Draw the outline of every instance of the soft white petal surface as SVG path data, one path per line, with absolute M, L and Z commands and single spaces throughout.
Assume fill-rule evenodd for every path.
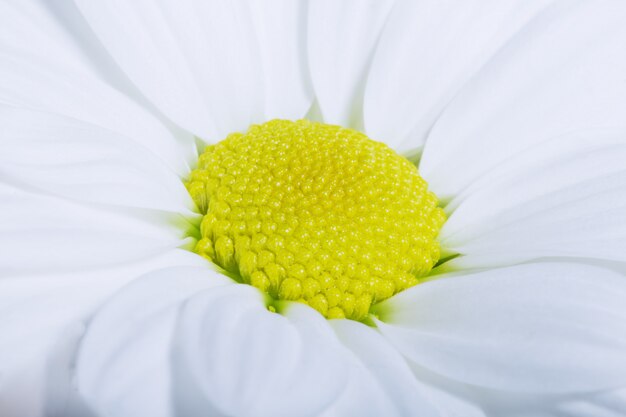
M 330 323 L 339 339 L 355 355 L 351 360 L 351 374 L 349 383 L 342 395 L 323 415 L 324 417 L 353 415 L 364 416 L 419 416 L 423 417 L 440 416 L 434 404 L 431 403 L 425 393 L 424 388 L 413 375 L 405 360 L 399 353 L 379 332 L 359 322 L 348 320 L 332 320 Z
M 594 394 L 573 397 L 559 402 L 554 407 L 554 414 L 564 417 L 622 417 L 626 409 L 626 386 L 619 389 L 606 392 L 592 393 Z M 523 417 L 520 413 L 519 417 Z
M 626 381 L 626 310 L 623 305 L 626 294 L 626 281 L 622 275 L 601 268 L 573 264 L 543 263 L 523 265 L 433 281 L 416 286 L 382 303 L 379 308 L 383 321 L 376 321 L 381 331 L 408 358 L 424 368 L 459 381 L 500 390 L 557 393 L 600 390 L 623 385 Z
M 268 312 L 260 292 L 250 286 L 239 285 L 215 289 L 196 296 L 188 302 L 181 314 L 174 341 L 174 359 L 173 363 L 176 410 L 181 416 L 203 416 L 210 410 L 217 415 L 232 416 L 316 416 L 336 399 L 346 383 L 347 369 L 345 354 L 324 318 L 312 309 L 303 305 L 291 306 L 286 316 Z
M 0 36 L 0 103 L 52 113 L 79 120 L 109 130 L 143 146 L 146 152 L 153 153 L 180 176 L 188 172 L 188 162 L 195 157 L 195 145 L 190 136 L 174 136 L 157 117 L 132 98 L 132 89 L 126 89 L 125 79 L 120 80 L 115 68 L 93 36 L 77 11 L 64 0 L 55 3 L 53 8 L 48 1 L 4 1 L 0 6 L 0 13 L 3 29 Z
M 313 100 L 313 94 L 307 65 L 306 48 L 306 33 L 303 29 L 306 25 L 306 11 L 307 3 L 303 1 L 283 0 L 259 0 L 246 2 L 255 31 L 256 47 L 259 51 L 262 65 L 264 94 L 264 119 L 269 120 L 276 118 L 295 120 L 302 118 L 307 112 Z
M 510 392 L 499 390 L 491 390 L 475 387 L 469 387 L 473 393 L 472 400 L 485 410 L 485 414 L 489 416 L 524 417 L 532 416 L 537 417 L 622 417 L 626 406 L 626 392 L 624 388 L 585 393 L 577 392 L 565 394 L 541 394 Z
M 447 378 L 421 367 L 411 360 L 407 361 L 416 379 L 420 381 L 422 387 L 421 389 L 433 404 L 439 411 L 442 417 L 487 417 L 489 414 L 483 409 L 483 405 L 475 395 L 476 387 L 464 383 L 454 379 Z
M 229 279 L 205 268 L 176 267 L 164 269 L 144 275 L 126 287 L 102 309 L 88 327 L 88 331 L 81 344 L 77 368 L 77 381 L 79 392 L 101 416 L 130 417 L 141 415 L 148 415 L 156 417 L 173 415 L 170 359 L 172 338 L 180 303 L 197 292 L 216 286 L 232 284 Z
M 433 124 L 441 112 L 469 79 L 477 73 L 502 46 L 550 1 L 540 0 L 474 0 L 461 2 L 433 0 L 420 1 L 400 0 L 395 5 L 388 18 L 373 60 L 365 91 L 364 106 L 366 130 L 371 137 L 382 140 L 398 149 L 413 149 L 421 146 Z
M 135 142 L 110 130 L 71 118 L 43 112 L 17 108 L 0 104 L 0 124 L 3 128 L 0 132 L 0 172 L 7 181 L 27 185 L 42 192 L 51 193 L 71 199 L 117 206 L 140 208 L 190 215 L 193 204 L 180 178 L 149 150 Z
M 512 156 L 507 163 L 492 170 L 489 176 L 475 182 L 451 201 L 446 210 L 453 212 L 440 233 L 441 244 L 448 251 L 465 255 L 451 261 L 449 266 L 457 269 L 510 264 L 543 257 L 568 257 L 626 262 L 626 149 L 626 130 L 600 130 L 594 129 L 560 136 Z
M 558 396 L 511 396 L 498 390 L 488 394 L 489 399 L 483 406 L 489 416 L 524 417 L 532 416 L 537 417 L 623 417 L 625 408 L 624 398 L 613 398 L 615 391 L 590 394 L 580 393 Z
M 251 123 L 262 121 L 264 96 L 262 62 L 255 38 L 254 24 L 243 1 L 221 1 L 208 2 L 192 0 L 173 2 L 138 2 L 112 1 L 104 3 L 76 0 L 79 8 L 101 41 L 127 75 L 161 111 L 179 125 L 208 141 L 214 142 L 222 139 L 229 133 L 246 129 Z
M 520 31 L 463 89 L 441 115 L 428 137 L 420 164 L 420 172 L 438 196 L 448 200 L 482 177 L 498 178 L 494 168 L 507 162 L 510 157 L 534 146 L 541 153 L 540 144 L 551 138 L 581 129 L 626 126 L 626 100 L 626 54 L 617 52 L 626 50 L 626 4 L 619 1 L 595 2 L 562 1 L 547 8 Z
M 362 128 L 362 105 L 364 84 L 372 57 L 381 32 L 393 3 L 391 0 L 321 0 L 309 2 L 308 19 L 308 59 L 316 98 L 325 122 L 344 126 Z
M 3 276 L 0 282 L 0 313 L 3 319 L 0 323 L 0 414 L 8 416 L 67 416 L 65 409 L 72 388 L 70 384 L 77 340 L 83 335 L 85 321 L 101 303 L 122 285 L 145 272 L 173 265 L 196 265 L 205 263 L 202 259 L 186 251 L 178 250 L 167 252 L 155 259 L 130 263 L 121 266 L 81 272 L 56 273 L 48 271 L 42 274 L 23 276 Z M 86 417 L 85 412 L 75 417 Z
M 50 273 L 64 271 L 75 271 L 88 268 L 96 268 L 160 255 L 183 244 L 184 240 L 179 226 L 156 222 L 150 218 L 150 213 L 129 214 L 78 204 L 62 199 L 34 194 L 0 183 L 0 268 L 0 278 L 11 275 L 33 273 Z

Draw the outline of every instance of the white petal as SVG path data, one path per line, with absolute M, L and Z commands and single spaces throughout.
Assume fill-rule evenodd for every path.
M 622 417 L 626 408 L 626 386 L 622 388 L 605 392 L 594 393 L 590 395 L 578 396 L 561 401 L 554 407 L 554 414 L 564 417 Z
M 283 119 L 296 120 L 304 117 L 311 105 L 313 93 L 306 63 L 306 49 L 305 12 L 306 3 L 302 1 L 284 0 L 257 0 L 245 2 L 250 9 L 250 16 L 254 25 L 257 43 L 255 47 L 259 49 L 263 68 L 264 106 L 264 119 L 269 120 L 277 118 Z
M 0 185 L 0 262 L 0 277 L 15 274 L 73 271 L 110 265 L 142 259 L 162 254 L 184 244 L 181 226 L 162 224 L 152 219 L 142 219 L 142 215 L 149 217 L 146 213 L 134 213 L 129 214 L 80 205 L 61 199 L 33 194 L 10 187 Z
M 193 204 L 180 178 L 150 151 L 135 142 L 110 131 L 84 122 L 43 112 L 21 109 L 0 104 L 0 125 L 4 126 L 0 134 L 0 171 L 6 180 L 28 185 L 45 192 L 59 195 L 72 199 L 118 206 L 141 208 L 185 214 L 189 214 Z
M 365 93 L 365 128 L 372 137 L 393 145 L 398 149 L 410 149 L 420 147 L 433 124 L 442 111 L 463 86 L 510 38 L 545 6 L 546 1 L 511 1 L 507 0 L 454 2 L 433 0 L 423 1 L 409 1 L 398 1 L 388 19 L 375 54 Z
M 329 323 L 334 329 L 339 339 L 352 353 L 347 360 L 351 367 L 350 378 L 347 386 L 343 393 L 323 415 L 324 417 L 353 415 L 366 416 L 381 416 L 405 415 L 452 417 L 486 417 L 479 405 L 475 404 L 476 396 L 469 395 L 458 382 L 445 379 L 417 368 L 413 363 L 409 362 L 377 331 L 360 323 L 348 320 L 333 320 Z
M 623 276 L 597 267 L 572 264 L 543 263 L 523 265 L 468 275 L 441 279 L 416 286 L 381 304 L 379 308 L 382 321 L 376 321 L 381 331 L 408 358 L 424 368 L 459 381 L 500 390 L 557 393 L 606 389 L 626 383 L 626 309 L 623 304 L 626 294 L 626 281 Z
M 241 3 L 224 1 L 207 2 L 191 0 L 172 2 L 141 2 L 111 1 L 103 3 L 76 0 L 80 10 L 101 41 L 127 75 L 150 100 L 166 115 L 182 127 L 209 141 L 219 141 L 231 132 L 246 129 L 250 124 L 262 119 L 262 72 L 258 70 L 260 63 L 259 54 L 255 47 L 253 26 Z
M 98 313 L 89 325 L 87 333 L 81 345 L 77 367 L 77 381 L 79 391 L 88 404 L 103 416 L 128 417 L 147 415 L 157 417 L 173 416 L 171 389 L 170 350 L 179 304 L 197 292 L 217 286 L 232 284 L 229 279 L 205 268 L 175 267 L 160 270 L 144 275 L 118 293 Z
M 462 268 L 501 265 L 544 257 L 569 257 L 590 258 L 626 262 L 626 147 L 626 129 L 619 131 L 583 131 L 558 137 L 511 157 L 506 164 L 494 169 L 492 175 L 476 182 L 450 202 L 447 209 L 454 210 L 440 233 L 441 244 L 449 251 L 464 254 L 450 263 L 451 267 Z
M 341 342 L 354 353 L 355 357 L 351 361 L 352 370 L 347 388 L 342 395 L 323 415 L 324 417 L 353 415 L 364 416 L 441 416 L 435 405 L 430 402 L 421 383 L 415 378 L 403 357 L 377 331 L 358 322 L 347 320 L 331 320 L 331 324 Z
M 393 2 L 386 0 L 381 1 L 371 0 L 322 0 L 309 2 L 308 31 L 308 57 L 315 94 L 324 120 L 328 123 L 360 128 L 362 124 L 362 97 L 367 72 L 380 32 L 384 25 Z
M 442 376 L 419 366 L 409 360 L 409 364 L 416 378 L 422 385 L 422 390 L 439 411 L 442 417 L 486 417 L 489 415 L 483 407 L 481 400 L 481 396 L 477 394 L 478 388 Z M 496 393 L 501 396 L 503 392 L 499 391 Z M 480 391 L 485 391 L 484 388 Z
M 420 172 L 439 196 L 445 199 L 453 197 L 482 176 L 496 178 L 493 168 L 506 163 L 508 158 L 533 146 L 541 153 L 540 144 L 553 137 L 587 128 L 610 127 L 624 127 L 626 123 L 626 84 L 623 77 L 626 72 L 626 55 L 614 52 L 626 49 L 626 4 L 621 2 L 561 2 L 546 9 L 512 39 L 508 43 L 459 94 L 440 117 L 430 134 L 421 159 Z
M 346 383 L 347 371 L 343 350 L 335 338 L 325 319 L 307 306 L 299 305 L 290 307 L 286 317 L 267 311 L 261 294 L 251 286 L 235 286 L 213 290 L 197 296 L 188 302 L 181 315 L 175 338 L 174 359 L 176 410 L 181 416 L 203 416 L 208 414 L 235 416 L 316 416 L 337 398 Z
M 64 413 L 70 388 L 69 375 L 66 369 L 71 361 L 67 356 L 67 347 L 73 345 L 82 334 L 82 326 L 78 325 L 72 327 L 68 325 L 66 329 L 55 332 L 46 331 L 39 333 L 36 338 L 27 339 L 24 345 L 22 339 L 9 349 L 6 342 L 0 336 L 0 352 L 3 356 L 0 362 L 0 370 L 2 374 L 0 381 L 0 415 L 5 416 L 26 416 L 30 417 L 69 416 Z M 90 417 L 89 413 L 79 417 Z
M 58 274 L 47 272 L 41 275 L 12 277 L 4 276 L 0 281 L 0 373 L 0 414 L 4 416 L 69 415 L 62 411 L 71 392 L 70 375 L 74 361 L 74 353 L 78 336 L 82 336 L 85 320 L 101 302 L 122 285 L 142 273 L 170 265 L 196 264 L 200 258 L 185 251 L 172 251 L 156 259 L 132 263 L 116 268 L 101 268 L 97 270 Z M 90 414 L 82 413 L 76 417 L 84 417 Z
M 562 395 L 553 395 L 505 392 L 498 390 L 476 390 L 475 401 L 481 405 L 489 416 L 525 417 L 529 416 L 538 417 L 622 417 L 626 406 L 626 389 L 618 389 L 586 393 L 579 392 Z
M 4 1 L 0 6 L 0 24 L 4 30 L 0 32 L 0 47 L 4 53 L 0 56 L 0 103 L 52 113 L 76 119 L 107 129 L 143 146 L 145 152 L 153 153 L 174 171 L 182 175 L 188 172 L 188 161 L 194 157 L 195 144 L 190 136 L 173 136 L 160 120 L 131 98 L 133 91 L 124 85 L 125 79 L 119 80 L 118 70 L 108 57 L 90 31 L 73 5 L 62 2 L 55 3 L 53 8 L 48 2 L 27 0 L 13 3 Z
M 303 305 L 289 306 L 286 317 L 267 311 L 262 295 L 251 286 L 238 285 L 205 269 L 171 268 L 146 275 L 120 291 L 96 316 L 90 324 L 81 347 L 78 365 L 78 387 L 82 396 L 99 415 L 120 417 L 142 415 L 161 416 L 192 415 L 317 415 L 341 393 L 347 378 L 346 351 L 336 339 L 326 321 L 317 312 Z

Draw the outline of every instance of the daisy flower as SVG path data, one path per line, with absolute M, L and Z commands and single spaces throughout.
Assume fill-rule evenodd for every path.
M 0 408 L 1 416 L 151 417 L 194 416 L 418 416 L 422 417 L 553 416 L 618 416 L 626 414 L 626 5 L 620 1 L 391 1 L 349 0 L 83 1 L 8 0 L 0 3 Z

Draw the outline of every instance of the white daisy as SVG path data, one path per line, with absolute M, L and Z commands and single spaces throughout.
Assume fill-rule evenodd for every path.
M 325 0 L 128 2 L 12 1 L 0 3 L 0 416 L 215 416 L 618 416 L 626 413 L 626 42 L 626 5 L 619 1 L 478 1 L 474 2 Z M 258 173 L 270 161 L 273 181 Z M 388 145 L 405 159 L 355 131 Z

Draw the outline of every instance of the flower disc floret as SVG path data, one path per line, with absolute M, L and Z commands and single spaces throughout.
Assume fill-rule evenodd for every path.
M 309 305 L 328 318 L 365 319 L 372 305 L 414 285 L 438 263 L 440 247 L 436 237 L 446 218 L 437 199 L 412 163 L 383 144 L 372 140 L 360 132 L 336 126 L 302 120 L 296 121 L 274 120 L 263 124 L 251 126 L 247 133 L 234 133 L 218 144 L 209 146 L 199 158 L 198 165 L 185 185 L 203 216 L 200 229 L 201 237 L 194 248 L 197 253 L 278 300 L 300 301 Z

